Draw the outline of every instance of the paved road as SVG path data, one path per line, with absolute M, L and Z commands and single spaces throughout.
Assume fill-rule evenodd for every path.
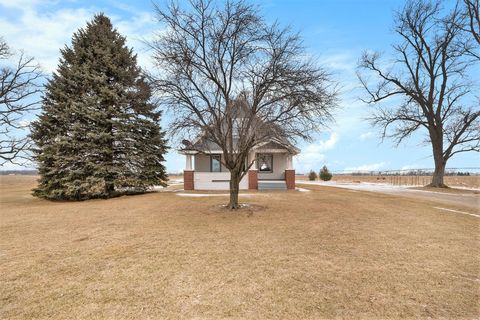
M 297 181 L 297 184 L 309 184 L 333 187 L 342 188 L 353 190 L 362 191 L 376 192 L 427 200 L 434 201 L 440 203 L 462 206 L 470 208 L 475 213 L 480 213 L 480 194 L 468 193 L 454 193 L 436 192 L 424 190 L 418 190 L 403 186 L 395 186 L 386 184 L 364 183 L 344 183 L 328 182 L 306 181 Z

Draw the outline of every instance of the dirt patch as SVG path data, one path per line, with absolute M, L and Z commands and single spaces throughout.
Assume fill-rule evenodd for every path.
M 235 210 L 228 209 L 226 204 L 217 204 L 212 206 L 210 210 L 210 212 L 226 214 L 246 214 L 250 216 L 255 213 L 266 210 L 266 207 L 264 206 L 259 205 L 250 203 L 240 203 L 240 208 L 239 208 Z

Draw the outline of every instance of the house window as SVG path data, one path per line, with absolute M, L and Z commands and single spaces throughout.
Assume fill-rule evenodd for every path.
M 210 158 L 210 164 L 211 172 L 221 172 L 221 155 L 211 155 Z
M 271 154 L 258 154 L 257 157 L 257 168 L 259 172 L 265 172 L 263 173 L 273 172 L 273 155 Z

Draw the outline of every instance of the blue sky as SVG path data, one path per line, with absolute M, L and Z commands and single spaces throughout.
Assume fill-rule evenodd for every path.
M 325 164 L 333 171 L 346 170 L 378 170 L 420 168 L 433 168 L 430 145 L 424 143 L 424 132 L 420 132 L 398 147 L 388 140 L 381 142 L 379 138 L 379 129 L 372 128 L 365 119 L 372 108 L 357 100 L 362 94 L 355 75 L 357 61 L 363 50 L 377 50 L 387 54 L 396 37 L 392 31 L 392 16 L 395 9 L 400 9 L 404 1 L 390 0 L 255 0 L 267 21 L 277 20 L 283 25 L 290 25 L 303 36 L 309 54 L 318 57 L 318 61 L 331 71 L 341 86 L 340 107 L 336 114 L 336 123 L 315 136 L 313 142 L 302 142 L 299 146 L 303 152 L 295 160 L 297 172 L 306 172 L 311 169 L 317 170 Z M 57 66 L 60 48 L 69 43 L 72 33 L 84 25 L 97 12 L 104 12 L 111 18 L 115 27 L 127 37 L 129 45 L 138 53 L 140 65 L 145 68 L 151 68 L 150 54 L 141 40 L 150 38 L 162 27 L 156 22 L 150 1 L 127 1 L 113 0 L 95 1 L 67 0 L 0 0 L 0 33 L 13 49 L 23 49 L 29 55 L 35 57 L 48 74 Z M 480 160 L 478 153 L 467 153 L 458 155 L 449 161 L 448 167 L 470 167 L 479 166 Z M 169 172 L 182 171 L 184 163 L 183 157 L 172 150 L 167 156 L 167 168 Z M 34 119 L 34 115 L 28 115 L 27 120 Z M 12 165 L 3 168 L 10 169 Z

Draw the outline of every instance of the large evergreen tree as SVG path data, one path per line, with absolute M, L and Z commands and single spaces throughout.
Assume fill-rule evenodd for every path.
M 153 102 L 150 84 L 142 77 L 141 70 L 137 65 L 136 56 L 126 45 L 125 38 L 113 28 L 109 18 L 102 14 L 97 14 L 85 29 L 81 29 L 73 35 L 71 47 L 65 47 L 61 52 L 59 67 L 46 87 L 42 113 L 32 127 L 32 137 L 36 147 L 34 151 L 40 174 L 39 186 L 34 190 L 34 195 L 44 198 L 78 200 L 102 197 L 110 197 L 119 193 L 133 190 L 143 191 L 154 185 L 164 185 L 166 180 L 163 156 L 167 149 L 164 134 L 159 125 L 161 113 Z

